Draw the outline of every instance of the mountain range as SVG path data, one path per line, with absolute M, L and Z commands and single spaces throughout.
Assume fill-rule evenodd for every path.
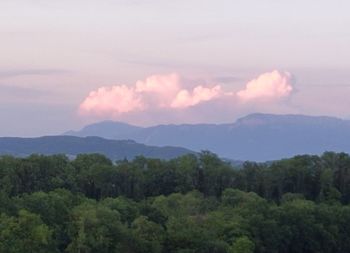
M 160 125 L 149 127 L 139 127 L 119 122 L 109 121 L 105 121 L 89 125 L 78 131 L 70 131 L 65 133 L 65 135 L 84 137 L 89 136 L 99 136 L 107 139 L 122 140 L 131 140 L 148 145 L 157 146 L 170 146 L 183 147 L 194 151 L 209 150 L 225 158 L 237 160 L 242 160 L 265 161 L 285 158 L 300 154 L 319 154 L 327 151 L 346 152 L 350 152 L 350 121 L 332 117 L 320 116 L 290 115 L 283 115 L 263 114 L 257 113 L 238 119 L 236 122 L 227 124 L 202 124 Z
M 103 154 L 114 161 L 126 158 L 130 160 L 140 155 L 151 158 L 169 159 L 193 152 L 185 148 L 165 146 L 166 147 L 155 147 L 137 143 L 131 140 L 109 140 L 99 137 L 86 137 L 64 136 L 46 136 L 44 137 L 34 138 L 0 137 L 0 154 L 2 155 L 27 156 L 34 153 L 46 155 L 59 154 L 65 154 L 74 158 L 77 154 L 86 153 L 98 153 Z

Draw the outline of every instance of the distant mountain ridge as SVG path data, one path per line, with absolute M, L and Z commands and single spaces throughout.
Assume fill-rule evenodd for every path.
M 138 127 L 119 122 L 106 121 L 89 125 L 78 131 L 70 131 L 65 134 L 77 136 L 98 136 L 110 139 L 131 139 L 143 144 L 159 146 L 167 145 L 184 147 L 195 151 L 208 150 L 215 152 L 220 156 L 232 159 L 263 161 L 279 159 L 288 157 L 299 154 L 319 154 L 327 151 L 350 152 L 350 121 L 326 116 L 286 115 L 279 115 L 255 113 L 239 119 L 235 122 L 231 124 L 193 124 L 171 125 L 161 125 L 150 127 Z
M 132 159 L 140 155 L 151 158 L 170 159 L 186 154 L 194 152 L 184 148 L 167 146 L 163 147 L 155 147 L 137 143 L 131 140 L 109 140 L 99 137 L 86 137 L 64 136 L 44 136 L 46 137 L 32 138 L 4 137 L 0 138 L 0 154 L 3 155 L 26 156 L 34 153 L 47 155 L 58 154 L 65 154 L 71 156 L 75 156 L 82 153 L 98 153 L 103 154 L 114 161 L 126 158 L 128 159 Z
M 93 136 L 98 136 L 110 139 L 114 139 L 118 138 L 118 136 L 132 133 L 141 130 L 142 128 L 125 123 L 112 121 L 103 121 L 101 122 L 85 126 L 84 128 L 79 131 L 69 131 L 65 133 L 65 135 L 80 136 L 80 137 Z M 104 132 L 108 134 L 106 136 L 102 136 Z M 117 135 L 113 137 L 113 133 L 117 133 Z

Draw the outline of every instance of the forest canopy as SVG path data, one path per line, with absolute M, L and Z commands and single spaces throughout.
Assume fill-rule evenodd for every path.
M 320 156 L 305 155 L 267 163 L 246 162 L 239 168 L 231 165 L 210 152 L 204 151 L 197 155 L 186 155 L 170 160 L 161 160 L 138 157 L 131 161 L 126 160 L 112 161 L 100 154 L 80 154 L 73 161 L 62 155 L 45 156 L 34 155 L 24 158 L 5 156 L 0 157 L 0 252 L 13 253 L 57 253 L 61 252 L 76 253 L 142 252 L 213 253 L 241 253 L 266 252 L 291 253 L 314 252 L 350 252 L 350 158 L 348 154 L 327 152 Z

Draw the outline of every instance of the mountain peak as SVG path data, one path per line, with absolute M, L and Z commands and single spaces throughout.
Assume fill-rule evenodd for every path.
M 82 128 L 81 130 L 77 131 L 69 131 L 64 134 L 67 135 L 73 135 L 82 137 L 89 136 L 98 136 L 109 139 L 120 139 L 117 137 L 121 136 L 134 132 L 138 130 L 142 129 L 142 127 L 131 125 L 127 123 L 109 120 L 99 122 L 88 125 Z
M 107 120 L 105 121 L 99 122 L 88 125 L 83 128 L 82 131 L 93 131 L 97 129 L 102 129 L 108 131 L 112 129 L 115 130 L 115 129 L 122 130 L 133 128 L 140 128 L 138 127 L 127 123 L 116 121 Z

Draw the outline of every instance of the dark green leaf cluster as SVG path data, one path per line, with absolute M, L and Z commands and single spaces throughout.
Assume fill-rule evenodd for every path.
M 257 253 L 350 252 L 350 158 L 347 154 L 327 152 L 320 156 L 299 156 L 289 159 L 261 164 L 247 162 L 240 168 L 235 168 L 212 153 L 205 151 L 197 155 L 187 155 L 168 161 L 138 157 L 131 161 L 124 160 L 113 162 L 100 154 L 83 154 L 70 161 L 65 155 L 42 156 L 34 155 L 26 158 L 0 157 L 0 253 L 57 253 L 61 252 L 74 253 L 114 252 L 145 253 L 151 252 L 162 253 Z

